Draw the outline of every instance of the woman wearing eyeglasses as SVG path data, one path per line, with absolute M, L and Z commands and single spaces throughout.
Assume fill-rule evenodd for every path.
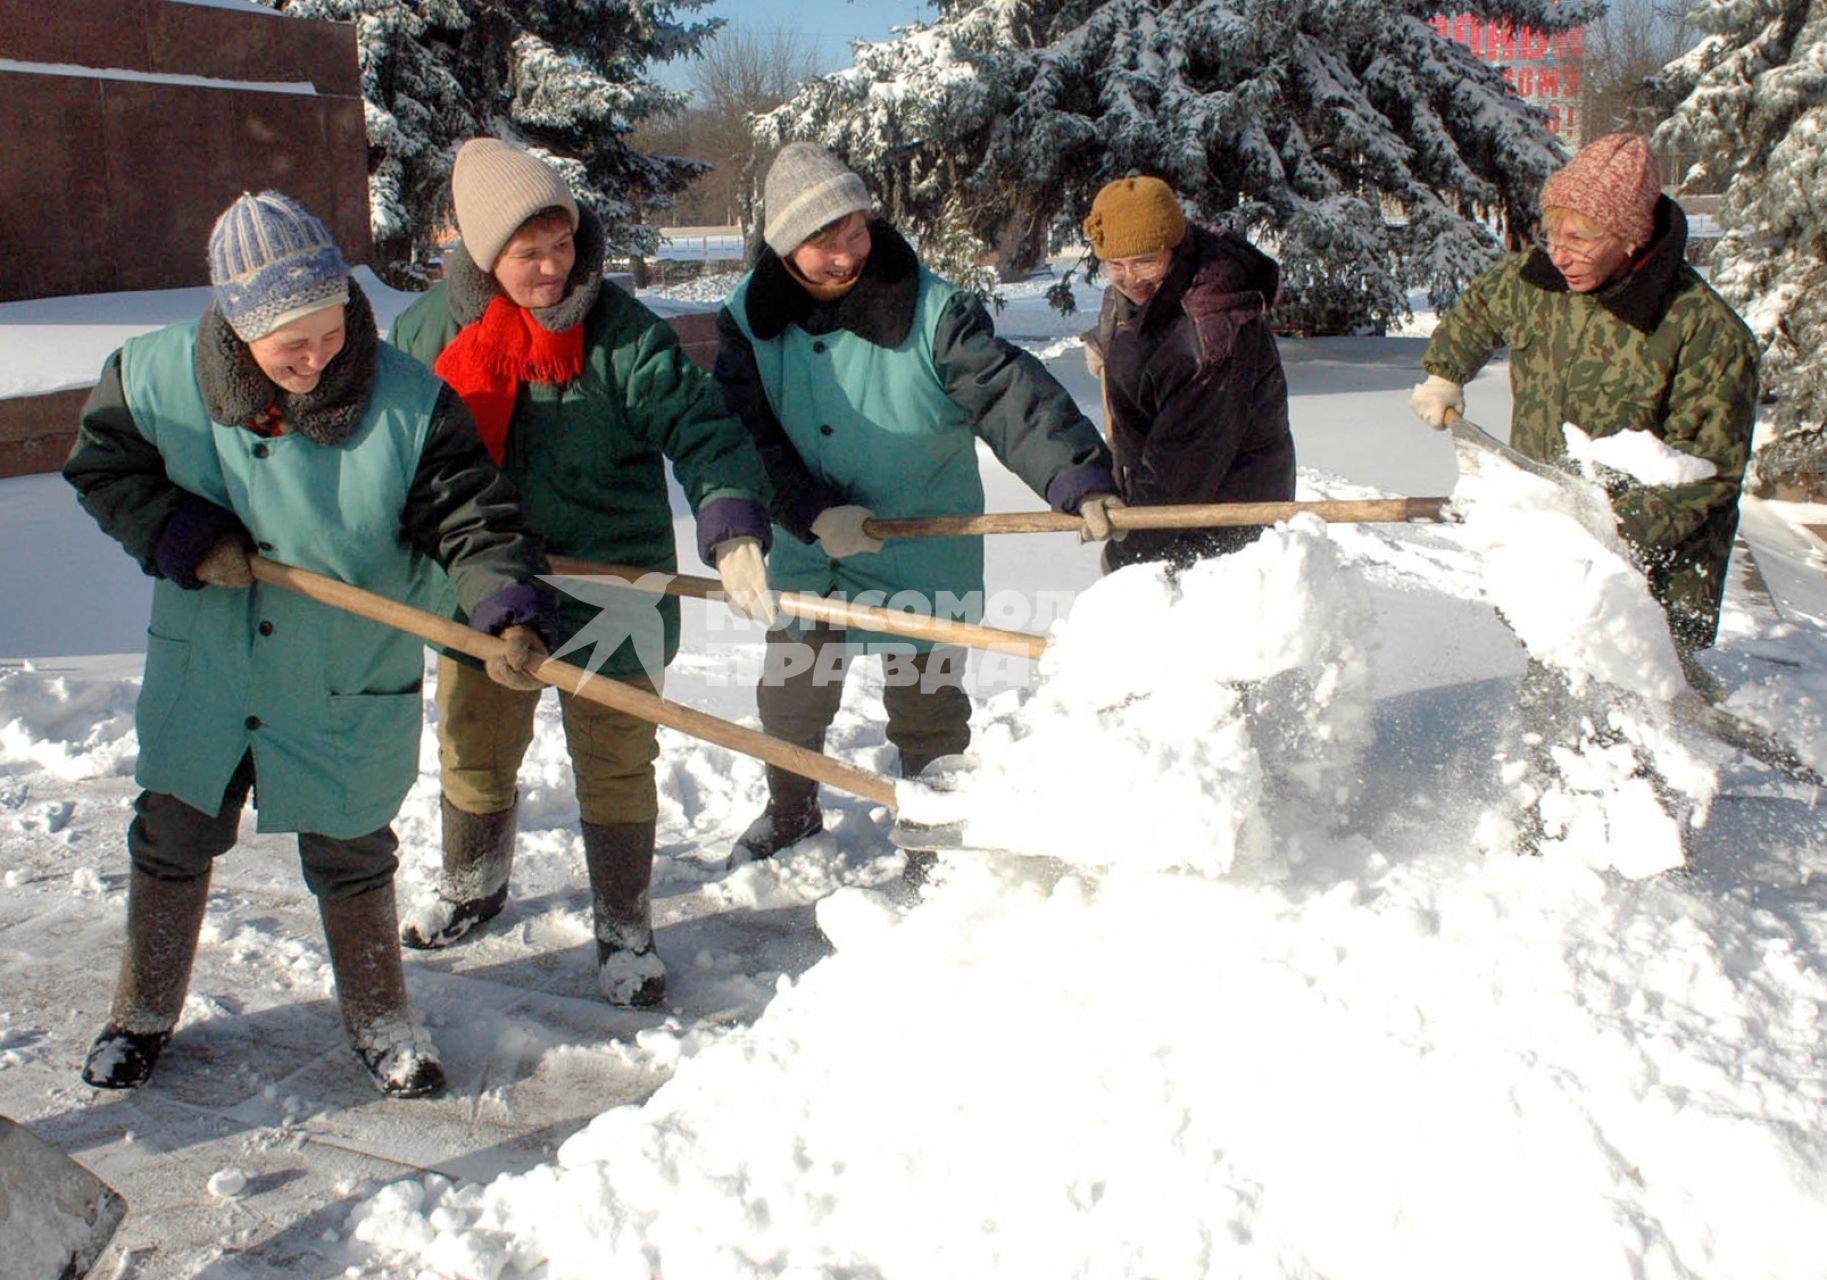
M 1414 389 L 1410 405 L 1430 425 L 1443 428 L 1451 411 L 1464 412 L 1463 387 L 1501 346 L 1508 345 L 1514 402 L 1510 443 L 1524 455 L 1547 462 L 1565 456 L 1562 423 L 1573 423 L 1593 437 L 1644 429 L 1675 449 L 1713 463 L 1711 478 L 1669 487 L 1620 486 L 1611 497 L 1621 533 L 1634 550 L 1663 609 L 1689 680 L 1705 693 L 1711 684 L 1692 656 L 1713 643 L 1752 432 L 1756 395 L 1757 344 L 1740 318 L 1685 261 L 1686 219 L 1679 205 L 1662 193 L 1659 165 L 1641 136 L 1617 133 L 1592 142 L 1546 182 L 1541 195 L 1544 238 L 1531 252 L 1509 256 L 1473 282 L 1436 329 L 1422 361 L 1428 379 Z

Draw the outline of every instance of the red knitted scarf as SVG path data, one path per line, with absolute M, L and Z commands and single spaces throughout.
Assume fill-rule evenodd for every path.
M 485 447 L 498 466 L 502 462 L 506 438 L 520 384 L 527 383 L 561 385 L 580 376 L 584 365 L 584 327 L 581 323 L 555 335 L 540 326 L 529 311 L 502 297 L 495 297 L 480 320 L 464 328 L 436 360 L 433 370 L 455 390 L 474 418 Z

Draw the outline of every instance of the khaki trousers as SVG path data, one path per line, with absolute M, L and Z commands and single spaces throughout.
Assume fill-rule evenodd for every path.
M 443 794 L 455 808 L 474 815 L 500 812 L 514 805 L 519 767 L 533 738 L 535 713 L 542 690 L 518 691 L 496 684 L 483 670 L 442 656 L 437 662 L 436 699 Z M 652 821 L 658 816 L 657 789 L 653 765 L 658 753 L 655 724 L 559 691 L 560 708 L 583 822 L 602 824 Z M 622 682 L 647 692 L 658 692 L 649 680 L 638 676 Z

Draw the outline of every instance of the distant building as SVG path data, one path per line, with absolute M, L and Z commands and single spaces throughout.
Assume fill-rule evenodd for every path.
M 1548 128 L 1572 151 L 1583 141 L 1582 124 L 1578 107 L 1584 58 L 1583 27 L 1552 34 L 1468 15 L 1434 17 L 1431 23 L 1440 35 L 1463 45 L 1480 59 L 1500 66 L 1505 77 L 1523 100 L 1552 113 Z

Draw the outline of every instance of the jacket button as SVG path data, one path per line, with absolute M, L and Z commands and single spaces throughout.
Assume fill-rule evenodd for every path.
M 261 726 L 261 721 L 259 717 L 254 715 L 248 715 L 245 720 L 245 727 L 249 730 L 258 730 Z
M 254 457 L 260 459 L 264 459 L 269 456 L 270 450 L 266 444 L 262 443 L 255 446 L 252 451 Z
M 835 432 L 833 427 L 828 424 L 819 426 L 820 433 L 825 436 L 832 436 Z
M 827 348 L 826 344 L 821 341 L 815 341 L 812 345 L 813 351 L 818 354 L 822 354 L 826 352 Z
M 271 636 L 274 632 L 274 627 L 270 620 L 264 620 L 259 623 L 258 630 L 262 636 Z
M 267 541 L 260 541 L 257 545 L 259 550 L 263 552 L 271 552 L 274 548 L 274 544 Z

